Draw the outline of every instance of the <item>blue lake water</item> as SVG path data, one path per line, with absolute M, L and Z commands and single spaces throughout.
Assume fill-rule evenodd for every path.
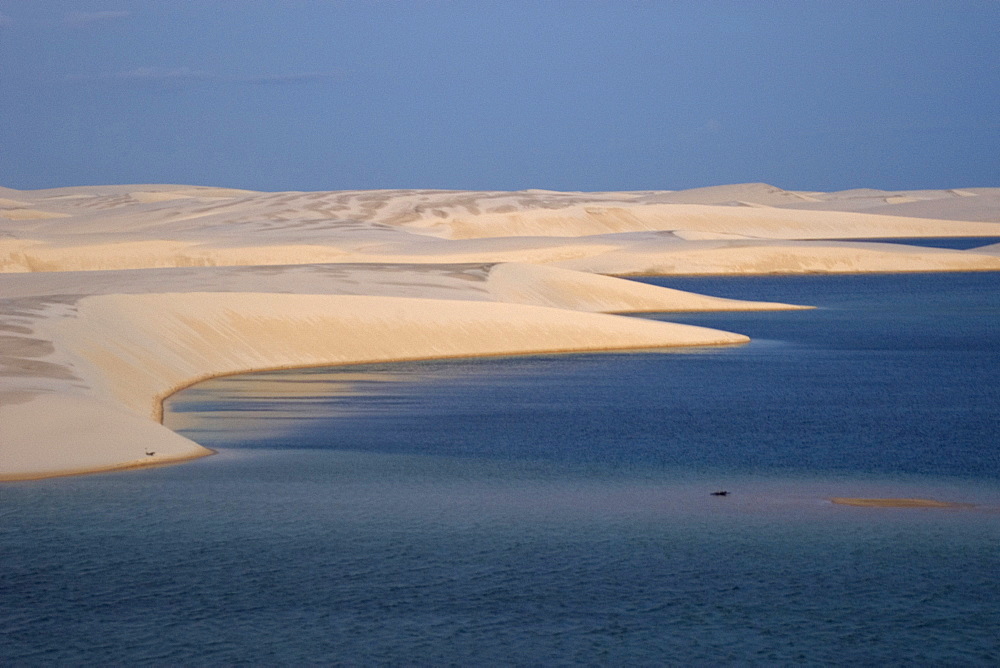
M 1000 274 L 963 274 L 649 279 L 660 284 L 723 296 L 814 304 L 812 311 L 644 316 L 742 331 L 755 339 L 746 346 L 678 351 L 439 361 L 306 370 L 219 379 L 190 388 L 172 399 L 167 423 L 221 454 L 174 467 L 4 485 L 0 490 L 0 658 L 2 664 L 631 664 L 785 664 L 996 665 L 1000 660 L 1000 443 Z M 861 509 L 830 504 L 834 496 L 923 497 L 975 504 L 963 509 Z
M 892 243 L 917 246 L 961 250 L 967 250 L 989 245 L 1000 243 L 1000 237 L 891 237 L 889 238 L 876 238 L 868 239 L 846 238 L 840 240 L 855 242 L 861 241 L 866 242 Z

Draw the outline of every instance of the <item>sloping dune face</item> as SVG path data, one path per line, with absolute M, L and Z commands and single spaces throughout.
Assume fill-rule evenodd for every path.
M 458 356 L 730 344 L 747 341 L 743 335 L 612 315 L 608 312 L 793 309 L 800 305 L 738 301 L 662 288 L 612 277 L 630 274 L 727 274 L 1000 269 L 996 249 L 956 251 L 863 241 L 887 237 L 1000 236 L 1000 190 L 792 192 L 759 183 L 673 192 L 565 193 L 547 191 L 473 192 L 423 190 L 264 193 L 233 189 L 167 185 L 131 185 L 0 192 L 0 479 L 31 478 L 157 464 L 201 456 L 209 451 L 159 425 L 161 399 L 178 388 L 214 375 L 275 368 Z

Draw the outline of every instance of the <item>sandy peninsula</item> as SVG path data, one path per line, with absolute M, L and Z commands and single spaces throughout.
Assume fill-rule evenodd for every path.
M 861 190 L 834 193 L 785 191 L 762 183 L 691 190 L 595 193 L 410 190 L 277 193 L 176 185 L 87 186 L 25 192 L 0 187 L 0 480 L 36 478 L 167 463 L 210 454 L 206 449 L 160 425 L 161 400 L 179 388 L 208 377 L 254 370 L 460 356 L 738 344 L 749 340 L 742 334 L 620 316 L 625 312 L 792 309 L 804 306 L 731 300 L 636 283 L 615 276 L 650 274 L 775 274 L 888 271 L 1000 271 L 998 247 L 958 251 L 868 240 L 921 237 L 1000 237 L 1000 188 L 896 192 Z

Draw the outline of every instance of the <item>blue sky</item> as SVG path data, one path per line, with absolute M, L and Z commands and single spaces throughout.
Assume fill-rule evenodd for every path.
M 829 190 L 862 187 L 893 189 L 1000 186 L 1000 0 L 748 0 L 744 1 L 506 0 L 0 0 L 0 185 L 22 189 L 110 183 L 185 183 L 276 190 L 395 188 L 609 190 L 672 189 L 762 180 L 789 189 Z

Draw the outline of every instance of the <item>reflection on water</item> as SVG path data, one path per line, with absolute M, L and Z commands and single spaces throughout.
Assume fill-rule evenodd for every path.
M 282 431 L 294 431 L 302 418 L 309 413 L 335 418 L 363 413 L 369 404 L 357 400 L 363 397 L 378 401 L 378 388 L 387 383 L 406 380 L 407 376 L 389 371 L 359 372 L 344 368 L 328 369 L 289 370 L 271 373 L 233 376 L 202 382 L 183 391 L 183 402 L 169 401 L 167 423 L 170 428 L 185 433 L 198 432 L 198 440 L 229 443 L 237 445 L 260 437 L 263 430 L 273 435 Z
M 789 664 L 996 665 L 1000 660 L 995 624 L 1000 615 L 1000 458 L 996 449 L 999 299 L 994 274 L 945 275 L 670 280 L 671 286 L 735 297 L 817 304 L 815 312 L 657 316 L 745 332 L 756 338 L 749 346 L 711 350 L 446 361 L 300 371 L 219 379 L 186 390 L 171 400 L 168 422 L 220 451 L 220 455 L 174 467 L 6 485 L 0 505 L 0 626 L 6 635 L 0 655 L 8 664 L 237 664 Z M 832 497 L 927 497 L 977 504 L 973 509 L 890 509 L 836 506 Z

